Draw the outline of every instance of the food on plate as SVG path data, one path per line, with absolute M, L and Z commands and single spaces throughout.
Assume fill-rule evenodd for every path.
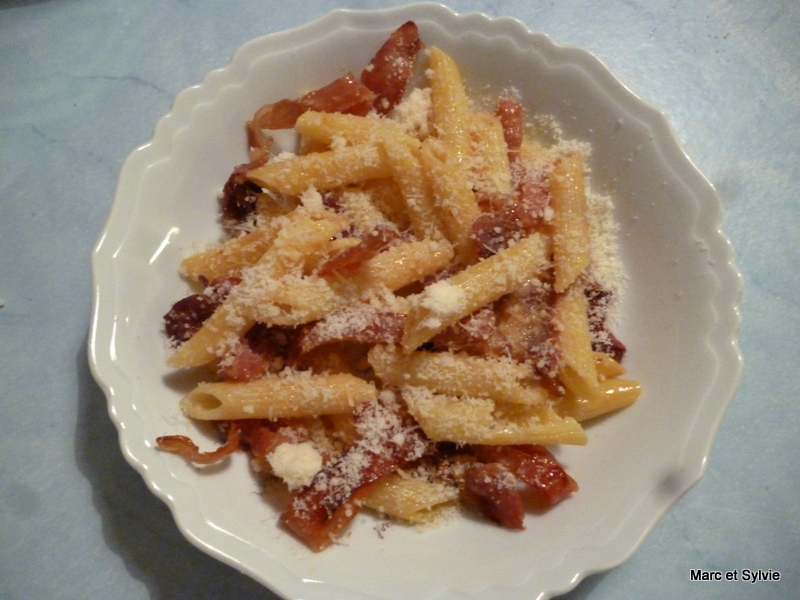
M 640 383 L 623 377 L 625 346 L 611 333 L 622 285 L 609 199 L 591 193 L 587 184 L 588 145 L 559 139 L 557 126 L 540 115 L 527 114 L 513 89 L 495 98 L 470 97 L 457 62 L 440 47 L 425 48 L 413 21 L 396 29 L 358 76 L 350 72 L 313 91 L 260 106 L 247 125 L 250 162 L 236 167 L 222 189 L 220 214 L 226 240 L 183 260 L 180 272 L 198 289 L 174 304 L 164 318 L 171 347 L 168 364 L 177 369 L 206 368 L 210 374 L 180 401 L 189 418 L 214 423 L 225 443 L 205 453 L 188 437 L 169 434 L 158 439 L 159 447 L 200 465 L 214 463 L 241 449 L 250 453 L 252 468 L 266 480 L 281 482 L 292 494 L 280 517 L 280 523 L 316 552 L 336 543 L 362 508 L 408 523 L 425 523 L 454 506 L 470 507 L 505 528 L 522 529 L 527 506 L 550 507 L 570 497 L 579 487 L 546 446 L 587 443 L 583 421 L 631 405 L 640 393 Z M 295 149 L 278 148 L 270 131 L 293 128 L 299 140 Z

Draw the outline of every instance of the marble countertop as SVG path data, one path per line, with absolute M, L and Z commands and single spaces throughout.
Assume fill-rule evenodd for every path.
M 199 551 L 181 536 L 168 510 L 123 458 L 101 389 L 94 383 L 86 359 L 92 295 L 90 253 L 107 218 L 122 162 L 133 149 L 146 142 L 177 94 L 229 60 L 237 47 L 253 37 L 299 25 L 336 8 L 380 8 L 403 3 L 365 0 L 337 3 L 321 0 L 292 4 L 267 0 L 148 0 L 141 2 L 82 0 L 0 0 L 0 378 L 0 599 L 277 598 L 259 584 Z M 717 188 L 724 207 L 723 228 L 732 241 L 745 282 L 740 340 L 745 365 L 741 384 L 719 430 L 704 478 L 666 514 L 629 560 L 614 570 L 587 578 L 564 598 L 596 600 L 626 598 L 794 598 L 800 579 L 800 391 L 800 270 L 794 266 L 800 250 L 800 5 L 792 1 L 719 0 L 700 2 L 620 0 L 498 1 L 450 2 L 455 10 L 514 16 L 560 43 L 581 46 L 595 53 L 634 92 L 665 111 L 688 155 Z M 781 580 L 761 583 L 690 581 L 690 570 L 773 569 Z

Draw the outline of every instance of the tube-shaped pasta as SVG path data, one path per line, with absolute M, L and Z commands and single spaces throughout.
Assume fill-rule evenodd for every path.
M 491 256 L 462 270 L 452 277 L 430 285 L 417 295 L 410 297 L 411 307 L 408 323 L 402 344 L 405 351 L 410 352 L 440 332 L 481 307 L 520 287 L 539 273 L 547 263 L 543 241 L 538 234 L 533 234 Z
M 459 160 L 452 145 L 430 137 L 422 144 L 421 155 L 422 164 L 428 174 L 433 197 L 435 201 L 434 208 L 444 235 L 455 247 L 457 256 L 462 264 L 469 264 L 474 254 L 472 240 L 473 224 L 480 214 L 479 209 L 468 173 Z
M 208 363 L 223 355 L 227 349 L 238 343 L 239 339 L 255 324 L 255 320 L 251 318 L 246 318 L 237 312 L 234 305 L 226 302 L 219 306 L 211 316 L 193 336 L 176 348 L 166 361 L 168 365 L 175 368 L 188 368 L 200 366 Z
M 432 124 L 437 137 L 453 145 L 458 158 L 464 159 L 469 156 L 471 143 L 470 136 L 470 121 L 471 113 L 470 104 L 458 66 L 452 57 L 438 47 L 431 47 L 428 54 L 431 77 L 431 84 Z
M 592 349 L 590 331 L 587 313 L 588 302 L 581 286 L 573 285 L 563 294 L 557 298 L 554 308 L 554 319 L 558 326 L 559 331 L 556 343 L 561 356 L 561 366 L 558 374 L 562 382 L 568 389 L 582 397 L 591 398 L 600 398 L 603 394 L 600 388 L 595 355 Z
M 304 139 L 328 146 L 336 140 L 343 140 L 352 145 L 363 144 L 372 141 L 383 132 L 394 134 L 400 134 L 404 131 L 399 124 L 390 120 L 374 118 L 366 118 L 349 114 L 312 111 L 307 111 L 298 118 L 295 124 L 295 129 Z
M 394 386 L 406 385 L 427 387 L 438 393 L 467 397 L 484 397 L 511 403 L 534 404 L 544 402 L 548 396 L 547 391 L 531 378 L 531 370 L 523 365 L 504 360 L 444 352 L 429 352 L 419 351 L 405 355 L 400 348 L 376 345 L 368 352 L 369 361 L 379 379 L 385 383 Z
M 268 375 L 260 379 L 247 383 L 231 382 L 203 382 L 182 399 L 181 407 L 186 415 L 194 419 L 209 420 L 252 419 L 258 418 L 273 419 L 351 412 L 358 404 L 374 400 L 377 395 L 376 388 L 365 380 L 349 374 L 332 374 L 324 375 L 294 374 L 287 376 Z
M 392 175 L 398 186 L 403 196 L 412 231 L 421 239 L 429 238 L 438 240 L 441 236 L 440 231 L 441 225 L 436 215 L 430 181 L 421 161 L 419 140 L 405 134 L 398 135 L 382 135 L 381 140 Z
M 425 387 L 403 386 L 401 392 L 409 410 L 429 438 L 435 441 L 447 441 L 462 444 L 508 445 L 513 444 L 554 444 L 558 443 L 584 445 L 587 441 L 587 436 L 578 422 L 571 417 L 562 417 L 546 404 L 528 405 L 497 403 L 487 398 L 462 398 L 437 394 Z
M 363 502 L 363 506 L 397 519 L 412 523 L 424 523 L 433 516 L 436 508 L 455 502 L 459 497 L 459 492 L 457 487 L 444 484 L 431 482 L 424 479 L 404 477 L 398 474 L 392 473 L 379 480 L 371 489 L 368 496 Z
M 570 392 L 555 404 L 554 410 L 564 416 L 569 416 L 580 422 L 600 416 L 629 406 L 637 400 L 641 392 L 641 385 L 639 381 L 627 379 L 615 378 L 600 382 L 599 386 L 603 393 L 602 396 L 590 398 L 580 397 Z
M 581 153 L 575 152 L 557 161 L 550 178 L 550 184 L 552 216 L 553 260 L 555 279 L 554 289 L 558 292 L 564 292 L 588 266 L 590 261 L 589 245 L 590 241 L 586 202 L 583 157 Z
M 477 191 L 488 194 L 506 194 L 512 192 L 511 171 L 507 146 L 505 140 L 502 125 L 499 119 L 493 115 L 486 113 L 476 113 L 472 116 L 471 129 L 472 148 L 471 153 L 473 157 L 469 164 L 471 179 Z
M 199 281 L 203 277 L 210 282 L 219 277 L 223 277 L 256 263 L 273 242 L 279 229 L 273 222 L 265 226 L 256 228 L 251 233 L 230 239 L 221 244 L 210 249 L 189 256 L 181 262 L 181 271 L 183 275 L 195 281 Z
M 381 148 L 373 144 L 360 144 L 329 151 L 309 154 L 284 160 L 271 162 L 248 172 L 248 179 L 265 188 L 284 194 L 298 196 L 302 194 L 312 186 L 319 190 L 328 190 L 349 184 L 356 184 L 367 180 L 390 177 L 391 169 Z

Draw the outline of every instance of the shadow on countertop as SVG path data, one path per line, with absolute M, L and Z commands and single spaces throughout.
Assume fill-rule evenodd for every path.
M 150 492 L 140 475 L 126 462 L 120 448 L 116 429 L 108 414 L 105 395 L 93 378 L 87 362 L 87 341 L 79 350 L 77 360 L 79 403 L 75 435 L 75 456 L 78 467 L 91 484 L 93 492 L 93 504 L 102 518 L 103 534 L 107 546 L 122 559 L 129 573 L 147 586 L 151 598 L 155 600 L 246 599 L 279 600 L 277 596 L 247 576 L 203 553 L 183 538 L 167 506 Z

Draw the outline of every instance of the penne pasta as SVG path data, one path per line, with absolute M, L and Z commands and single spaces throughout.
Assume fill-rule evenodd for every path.
M 561 366 L 559 370 L 559 377 L 567 389 L 582 397 L 591 398 L 602 398 L 595 358 L 591 343 L 591 338 L 587 313 L 588 309 L 587 301 L 582 288 L 578 286 L 572 286 L 563 294 L 557 298 L 554 309 L 554 320 L 558 327 L 557 348 L 561 356 Z
M 423 386 L 437 393 L 459 396 L 476 396 L 504 402 L 530 405 L 543 403 L 548 397 L 547 391 L 533 379 L 530 369 L 511 361 L 452 353 L 416 352 L 405 354 L 400 348 L 376 345 L 368 352 L 369 361 L 376 375 L 383 383 L 398 387 L 405 385 Z
M 279 161 L 271 162 L 248 173 L 249 180 L 269 190 L 288 195 L 299 196 L 312 187 L 318 190 L 331 190 L 345 185 L 354 184 L 369 180 L 388 177 L 392 174 L 390 165 L 380 147 L 373 144 L 361 144 L 323 152 L 309 154 Z
M 489 195 L 502 195 L 511 193 L 513 189 L 511 174 L 511 168 L 508 155 L 509 151 L 505 141 L 502 125 L 498 118 L 488 113 L 475 113 L 472 117 L 470 131 L 472 145 L 471 150 L 472 158 L 469 163 L 470 179 L 477 192 Z
M 459 397 L 437 394 L 427 387 L 403 386 L 401 392 L 410 412 L 428 437 L 435 441 L 445 441 L 461 444 L 502 445 L 531 444 L 585 444 L 588 438 L 584 430 L 573 417 L 561 417 L 548 405 L 504 405 L 487 398 L 469 397 Z
M 421 150 L 421 162 L 429 176 L 433 203 L 433 209 L 444 235 L 454 247 L 460 264 L 470 264 L 474 255 L 472 237 L 472 226 L 480 213 L 470 181 L 452 147 L 445 143 L 431 138 L 423 142 Z
M 431 84 L 432 124 L 436 137 L 452 145 L 456 155 L 461 160 L 466 159 L 470 154 L 471 145 L 470 132 L 471 111 L 470 104 L 458 66 L 451 56 L 437 47 L 432 47 L 428 54 L 429 59 Z
M 205 251 L 194 254 L 184 259 L 181 264 L 181 273 L 186 277 L 195 281 L 200 281 L 202 277 L 208 281 L 212 281 L 218 278 L 228 276 L 256 263 L 273 242 L 277 234 L 278 229 L 273 222 L 265 226 L 256 228 L 251 232 L 241 236 L 230 239 L 220 245 Z
M 248 383 L 230 382 L 202 382 L 181 400 L 181 408 L 188 417 L 201 420 L 261 419 L 275 419 L 333 414 L 351 412 L 357 405 L 374 400 L 377 394 L 375 387 L 362 379 L 348 374 L 316 375 L 295 374 L 287 376 L 268 376 Z
M 435 483 L 419 478 L 404 477 L 394 473 L 384 477 L 374 485 L 363 502 L 364 506 L 378 512 L 400 520 L 412 523 L 425 523 L 434 517 L 436 509 L 452 504 L 458 500 L 459 492 L 457 487 L 439 482 Z
M 590 398 L 582 397 L 569 393 L 555 403 L 554 410 L 564 416 L 569 416 L 580 422 L 595 418 L 629 406 L 635 402 L 641 393 L 641 385 L 638 381 L 626 379 L 615 378 L 606 380 L 598 384 L 603 395 Z
M 589 243 L 589 226 L 587 216 L 583 162 L 582 154 L 573 153 L 564 157 L 556 163 L 550 179 L 551 206 L 553 213 L 551 224 L 553 244 L 553 262 L 555 274 L 555 291 L 564 292 L 587 268 L 590 260 Z
M 411 352 L 438 333 L 485 305 L 512 291 L 538 275 L 547 263 L 541 238 L 535 233 L 500 252 L 480 262 L 469 266 L 452 277 L 429 286 L 422 292 L 410 298 L 411 306 L 407 327 L 402 344 L 405 352 Z

